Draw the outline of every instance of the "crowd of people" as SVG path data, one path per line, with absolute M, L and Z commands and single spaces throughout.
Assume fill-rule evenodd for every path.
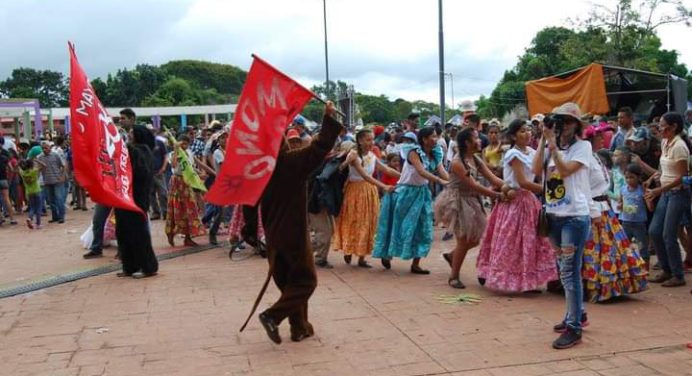
M 329 252 L 341 253 L 344 263 L 367 269 L 374 258 L 386 269 L 392 269 L 392 259 L 411 260 L 410 273 L 423 275 L 431 273 L 422 264 L 431 249 L 435 227 L 446 229 L 441 241 L 455 240 L 443 257 L 450 265 L 449 287 L 465 289 L 459 274 L 469 250 L 480 245 L 476 265 L 477 282 L 489 289 L 512 293 L 535 293 L 545 289 L 565 292 L 566 316 L 553 329 L 562 335 L 552 344 L 556 348 L 567 348 L 577 344 L 588 321 L 583 301 L 600 302 L 646 290 L 651 282 L 666 287 L 685 286 L 685 271 L 692 268 L 692 239 L 690 219 L 690 140 L 687 132 L 692 121 L 692 110 L 683 115 L 671 112 L 642 121 L 627 107 L 618 109 L 617 119 L 583 114 L 577 104 L 565 103 L 548 114 L 533 114 L 532 119 L 483 120 L 469 107 L 462 113 L 463 123 L 421 127 L 418 113 L 398 123 L 342 130 L 333 148 L 308 175 L 307 217 L 316 267 L 333 268 Z M 135 203 L 149 214 L 148 220 L 164 220 L 168 242 L 174 247 L 176 236 L 182 237 L 185 246 L 194 246 L 196 237 L 207 235 L 214 246 L 222 228 L 228 229 L 229 241 L 238 249 L 247 244 L 260 249 L 264 237 L 264 222 L 279 221 L 260 206 L 220 207 L 204 201 L 202 191 L 211 187 L 225 160 L 225 148 L 231 125 L 215 121 L 205 126 L 191 126 L 174 135 L 165 130 L 136 124 L 136 116 L 130 108 L 121 111 L 118 124 L 130 146 Z M 77 210 L 88 210 L 87 194 L 73 177 L 69 137 L 34 142 L 0 137 L 0 201 L 3 213 L 0 224 L 16 225 L 21 213 L 27 213 L 26 226 L 39 230 L 49 207 L 51 224 L 64 224 L 67 206 Z M 147 219 L 94 203 L 90 245 L 85 258 L 102 257 L 111 225 L 123 263 L 122 276 L 154 276 L 158 270 Z M 287 149 L 298 151 L 311 145 L 321 129 L 309 129 L 303 116 L 296 117 L 285 134 Z M 312 331 L 301 327 L 300 336 Z M 125 231 L 135 236 L 118 236 Z

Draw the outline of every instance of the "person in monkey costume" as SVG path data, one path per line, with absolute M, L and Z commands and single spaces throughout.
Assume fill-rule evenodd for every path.
M 300 341 L 315 334 L 308 320 L 308 301 L 317 285 L 317 280 L 307 222 L 307 185 L 310 174 L 317 168 L 332 149 L 342 128 L 341 124 L 335 119 L 336 110 L 333 103 L 328 102 L 326 106 L 320 134 L 312 139 L 309 145 L 301 148 L 291 149 L 286 141 L 282 144 L 276 162 L 275 169 L 261 199 L 261 213 L 266 235 L 270 275 L 281 292 L 280 298 L 269 308 L 259 315 L 259 319 L 270 340 L 278 344 L 282 341 L 279 332 L 279 324 L 288 317 L 292 341 Z M 268 284 L 268 276 L 252 311 L 251 318 Z

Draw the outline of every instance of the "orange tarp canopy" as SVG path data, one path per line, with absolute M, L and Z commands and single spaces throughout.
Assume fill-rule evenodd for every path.
M 574 102 L 578 104 L 582 113 L 603 114 L 610 112 L 607 98 L 602 65 L 593 63 L 564 78 L 552 77 L 526 82 L 526 94 L 530 116 L 540 113 L 550 113 L 556 107 L 567 102 Z

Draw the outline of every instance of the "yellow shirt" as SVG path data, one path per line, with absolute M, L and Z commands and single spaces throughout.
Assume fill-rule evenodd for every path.
M 499 167 L 502 159 L 502 151 L 501 144 L 496 147 L 492 147 L 492 145 L 487 146 L 483 151 L 483 156 L 486 162 L 492 167 Z

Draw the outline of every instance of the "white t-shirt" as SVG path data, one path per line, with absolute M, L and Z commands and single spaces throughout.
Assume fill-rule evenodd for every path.
M 512 148 L 505 152 L 502 160 L 503 172 L 503 177 L 506 184 L 510 187 L 516 189 L 520 189 L 519 183 L 515 175 L 510 162 L 515 159 L 519 160 L 522 164 L 522 170 L 527 181 L 533 181 L 535 177 L 532 167 L 534 157 L 536 153 L 534 149 L 527 147 L 528 155 L 515 148 Z
M 375 154 L 371 151 L 366 154 L 362 159 L 360 157 L 356 158 L 356 163 L 361 164 L 366 173 L 371 176 L 374 174 L 376 165 L 376 158 Z M 356 182 L 356 181 L 360 182 L 365 180 L 358 172 L 355 168 L 349 168 L 349 176 L 348 180 Z
M 451 163 L 456 153 L 455 149 L 457 148 L 457 144 L 455 140 L 451 139 L 450 140 L 449 147 L 448 147 L 446 155 L 446 160 Z
M 586 141 L 580 140 L 572 144 L 566 151 L 560 151 L 562 154 L 562 160 L 566 162 L 573 161 L 579 162 L 582 166 L 574 173 L 563 180 L 552 159 L 550 158 L 546 175 L 547 179 L 545 196 L 546 204 L 546 211 L 551 214 L 561 217 L 574 216 L 586 216 L 590 214 L 591 190 L 589 178 L 589 169 L 593 158 L 591 144 Z
M 592 198 L 600 196 L 607 195 L 610 185 L 610 178 L 607 170 L 597 155 L 592 154 L 592 159 L 589 168 L 589 175 L 591 196 Z M 593 218 L 598 218 L 607 207 L 607 202 L 592 201 L 590 203 L 590 216 Z
M 437 145 L 441 147 L 444 153 L 446 154 L 447 150 L 447 143 L 444 137 L 439 137 L 437 141 Z
M 225 156 L 225 154 L 221 148 L 217 148 L 213 153 L 214 170 L 218 173 L 220 169 L 220 165 L 224 162 Z

